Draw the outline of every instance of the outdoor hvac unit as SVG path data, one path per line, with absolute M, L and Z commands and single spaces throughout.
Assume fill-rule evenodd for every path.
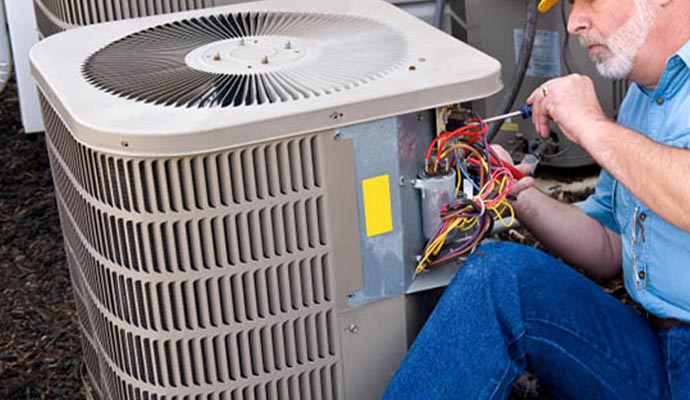
M 98 23 L 184 11 L 193 10 L 237 3 L 243 0 L 33 0 L 38 31 L 42 38 L 76 27 Z
M 501 89 L 499 63 L 381 0 L 294 0 L 258 2 L 95 25 L 65 32 L 42 41 L 31 50 L 32 67 L 41 93 L 48 147 L 83 340 L 85 362 L 93 388 L 101 398 L 188 399 L 371 399 L 380 397 L 424 315 L 417 290 L 425 289 L 421 277 L 413 282 L 415 259 L 423 244 L 419 193 L 411 184 L 422 165 L 422 155 L 434 134 L 434 107 L 488 96 Z M 426 288 L 443 284 L 443 268 L 429 273 Z

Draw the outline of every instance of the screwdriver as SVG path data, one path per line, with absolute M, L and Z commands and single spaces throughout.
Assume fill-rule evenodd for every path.
M 504 120 L 508 118 L 519 116 L 523 119 L 526 119 L 532 116 L 532 105 L 521 105 L 519 110 L 500 115 L 485 119 L 484 122 L 487 123 Z
M 519 110 L 496 116 L 483 120 L 487 123 L 504 120 L 508 118 L 520 116 L 523 120 L 532 116 L 532 105 L 521 105 Z M 508 169 L 516 179 L 521 179 L 527 175 L 508 163 L 503 163 L 504 167 Z M 534 156 L 535 155 L 528 154 L 525 161 L 529 162 L 532 167 L 535 168 L 539 161 L 540 155 Z M 492 166 L 500 166 L 499 162 L 491 155 L 490 160 Z M 532 161 L 532 157 L 537 158 Z

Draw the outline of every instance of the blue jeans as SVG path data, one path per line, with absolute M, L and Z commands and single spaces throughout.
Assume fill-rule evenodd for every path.
M 387 388 L 384 399 L 505 399 L 509 396 L 514 380 L 527 370 L 535 374 L 557 399 L 690 399 L 690 326 L 678 326 L 668 329 L 656 329 L 643 316 L 606 293 L 594 283 L 555 258 L 530 247 L 509 243 L 493 243 L 480 247 L 464 264 L 448 287 Z

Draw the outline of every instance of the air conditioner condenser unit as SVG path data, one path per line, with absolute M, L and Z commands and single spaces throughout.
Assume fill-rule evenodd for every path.
M 47 37 L 60 32 L 77 27 L 99 23 L 178 12 L 200 9 L 236 3 L 243 0 L 94 0 L 86 1 L 64 0 L 33 0 L 38 31 L 41 37 Z
M 412 289 L 416 258 L 423 244 L 419 191 L 411 184 L 423 163 L 420 155 L 435 136 L 434 107 L 490 96 L 501 88 L 498 62 L 380 0 L 297 0 L 256 2 L 103 24 L 70 30 L 42 41 L 31 50 L 32 69 L 41 93 L 48 148 L 83 341 L 85 365 L 96 394 L 103 398 L 181 399 L 378 399 L 406 350 L 416 326 L 423 317 Z

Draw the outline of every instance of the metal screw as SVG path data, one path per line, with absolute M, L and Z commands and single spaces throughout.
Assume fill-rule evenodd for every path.
M 359 329 L 358 325 L 354 324 L 350 324 L 349 326 L 348 324 L 347 331 L 350 333 L 354 334 L 358 333 Z
M 336 120 L 343 117 L 343 114 L 338 112 L 334 112 L 328 117 L 331 119 Z
M 121 146 L 124 147 L 128 147 L 129 145 L 130 144 L 126 141 L 125 140 L 121 141 Z
M 215 61 L 219 61 L 221 60 L 221 56 L 219 52 L 217 52 L 213 54 L 213 60 Z
M 287 50 L 293 49 L 292 48 L 292 44 L 289 40 L 287 43 L 286 41 L 285 48 Z
M 341 132 L 339 131 L 335 131 L 333 138 L 335 141 L 339 141 L 341 138 Z M 348 296 L 350 296 L 349 294 Z
M 399 182 L 399 186 L 403 187 L 405 184 L 405 177 L 403 176 L 401 176 Z
M 269 60 L 268 56 L 264 56 L 261 61 L 262 64 L 269 64 Z

